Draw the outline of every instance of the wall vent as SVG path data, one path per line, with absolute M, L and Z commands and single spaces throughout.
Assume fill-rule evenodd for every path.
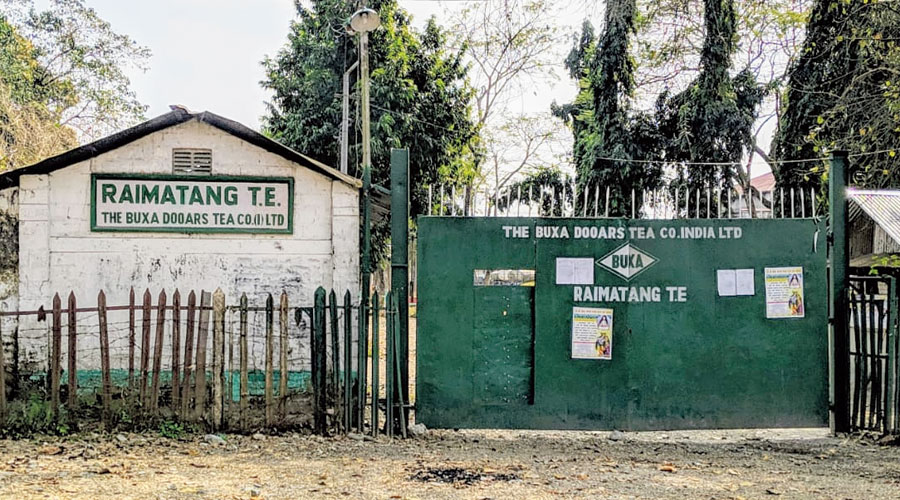
M 173 172 L 177 174 L 211 174 L 212 160 L 212 151 L 208 149 L 182 148 L 176 148 L 172 150 L 172 158 Z

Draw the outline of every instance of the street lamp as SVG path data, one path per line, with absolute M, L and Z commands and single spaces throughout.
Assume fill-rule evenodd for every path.
M 363 224 L 362 275 L 361 305 L 360 310 L 362 331 L 361 339 L 367 339 L 367 323 L 366 318 L 371 280 L 371 245 L 370 210 L 371 166 L 370 110 L 369 83 L 368 45 L 368 33 L 380 26 L 380 20 L 378 14 L 375 10 L 365 7 L 352 14 L 348 21 L 347 32 L 360 34 L 359 53 L 359 60 L 361 77 L 362 129 Z M 358 417 L 361 429 L 364 416 L 366 392 L 363 383 L 360 383 L 360 409 Z M 365 379 L 364 346 L 360 346 L 359 366 L 362 374 L 361 381 Z M 379 320 L 373 316 L 373 321 Z
M 365 7 L 352 14 L 348 21 L 348 33 L 360 33 L 359 53 L 361 78 L 362 124 L 362 141 L 363 151 L 362 155 L 364 183 L 371 166 L 370 133 L 369 81 L 368 48 L 368 33 L 380 26 L 380 19 L 376 10 Z

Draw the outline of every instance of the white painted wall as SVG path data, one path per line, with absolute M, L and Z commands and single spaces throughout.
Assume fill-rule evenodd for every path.
M 6 268 L 0 267 L 0 312 L 13 311 L 18 310 L 18 274 L 16 268 Z M 11 367 L 9 362 L 13 357 L 14 348 L 13 344 L 16 330 L 18 326 L 18 318 L 14 316 L 0 316 L 0 347 L 3 351 L 6 364 L 6 373 L 0 372 L 0 376 L 10 377 L 12 373 Z M 0 191 L 0 214 L 10 214 L 14 216 L 18 215 L 18 188 L 10 188 Z M 0 236 L 5 242 L 17 238 L 15 227 L 9 227 L 4 224 L 0 224 Z M 8 245 L 0 245 L 0 251 L 8 250 Z M 14 256 L 10 260 L 14 262 Z
M 54 292 L 60 294 L 65 308 L 68 292 L 74 291 L 80 307 L 95 307 L 98 290 L 106 291 L 108 305 L 127 305 L 131 286 L 135 288 L 138 304 L 145 289 L 150 288 L 154 304 L 161 289 L 170 294 L 177 286 L 186 305 L 189 290 L 201 291 L 222 288 L 228 305 L 237 305 L 240 294 L 247 293 L 251 306 L 263 306 L 267 292 L 277 296 L 286 290 L 293 305 L 312 305 L 315 287 L 333 288 L 341 295 L 349 289 L 356 301 L 358 293 L 358 190 L 354 187 L 290 162 L 205 123 L 190 121 L 152 134 L 117 149 L 46 175 L 22 176 L 19 189 L 19 259 L 18 308 L 25 310 L 50 307 Z M 294 177 L 293 235 L 134 233 L 93 233 L 90 229 L 90 173 L 171 173 L 172 148 L 212 148 L 214 175 L 240 175 Z M 127 365 L 127 313 L 110 313 L 112 366 L 119 369 Z M 90 325 L 95 315 L 83 314 L 84 334 L 79 336 L 79 368 L 99 368 L 99 335 Z M 20 325 L 30 356 L 46 360 L 46 324 L 32 321 Z M 294 343 L 290 359 L 305 366 L 308 355 L 306 346 Z M 254 365 L 262 366 L 264 342 L 251 341 Z M 260 332 L 263 314 L 251 314 L 251 320 Z M 237 315 L 229 316 L 229 326 L 236 325 Z

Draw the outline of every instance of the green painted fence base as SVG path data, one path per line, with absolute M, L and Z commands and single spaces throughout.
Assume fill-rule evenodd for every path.
M 102 383 L 100 370 L 78 370 L 76 379 L 78 384 L 78 394 L 82 396 L 100 392 Z M 311 373 L 307 371 L 291 371 L 288 375 L 288 391 L 311 392 Z M 250 396 L 264 396 L 265 390 L 265 372 L 261 370 L 249 370 L 248 375 L 248 387 Z M 123 369 L 114 369 L 110 371 L 110 380 L 114 388 L 123 388 L 128 386 L 128 371 Z M 162 386 L 166 391 L 171 389 L 172 371 L 160 371 L 160 381 Z M 240 401 L 239 373 L 234 371 L 234 380 L 231 393 L 233 401 Z M 46 371 L 32 374 L 31 380 L 36 382 L 46 379 Z M 280 372 L 275 369 L 273 378 L 277 381 L 280 377 Z M 230 380 L 232 372 L 226 370 L 225 375 L 226 381 Z M 61 380 L 67 380 L 67 374 L 64 369 Z M 211 374 L 207 374 L 207 380 L 211 382 Z M 152 379 L 152 371 L 148 379 Z

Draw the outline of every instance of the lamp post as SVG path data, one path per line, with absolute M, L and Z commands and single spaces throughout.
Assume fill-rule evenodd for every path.
M 365 7 L 352 14 L 348 22 L 348 33 L 360 33 L 359 54 L 359 61 L 361 77 L 362 125 L 362 160 L 363 194 L 362 199 L 363 221 L 363 245 L 361 258 L 362 280 L 360 315 L 362 316 L 360 337 L 361 343 L 359 347 L 360 352 L 358 370 L 360 374 L 359 421 L 361 430 L 364 415 L 366 391 L 365 386 L 365 348 L 364 343 L 368 336 L 368 327 L 366 319 L 371 279 L 371 256 L 370 199 L 371 177 L 371 155 L 368 46 L 368 33 L 381 25 L 377 12 L 369 8 Z

